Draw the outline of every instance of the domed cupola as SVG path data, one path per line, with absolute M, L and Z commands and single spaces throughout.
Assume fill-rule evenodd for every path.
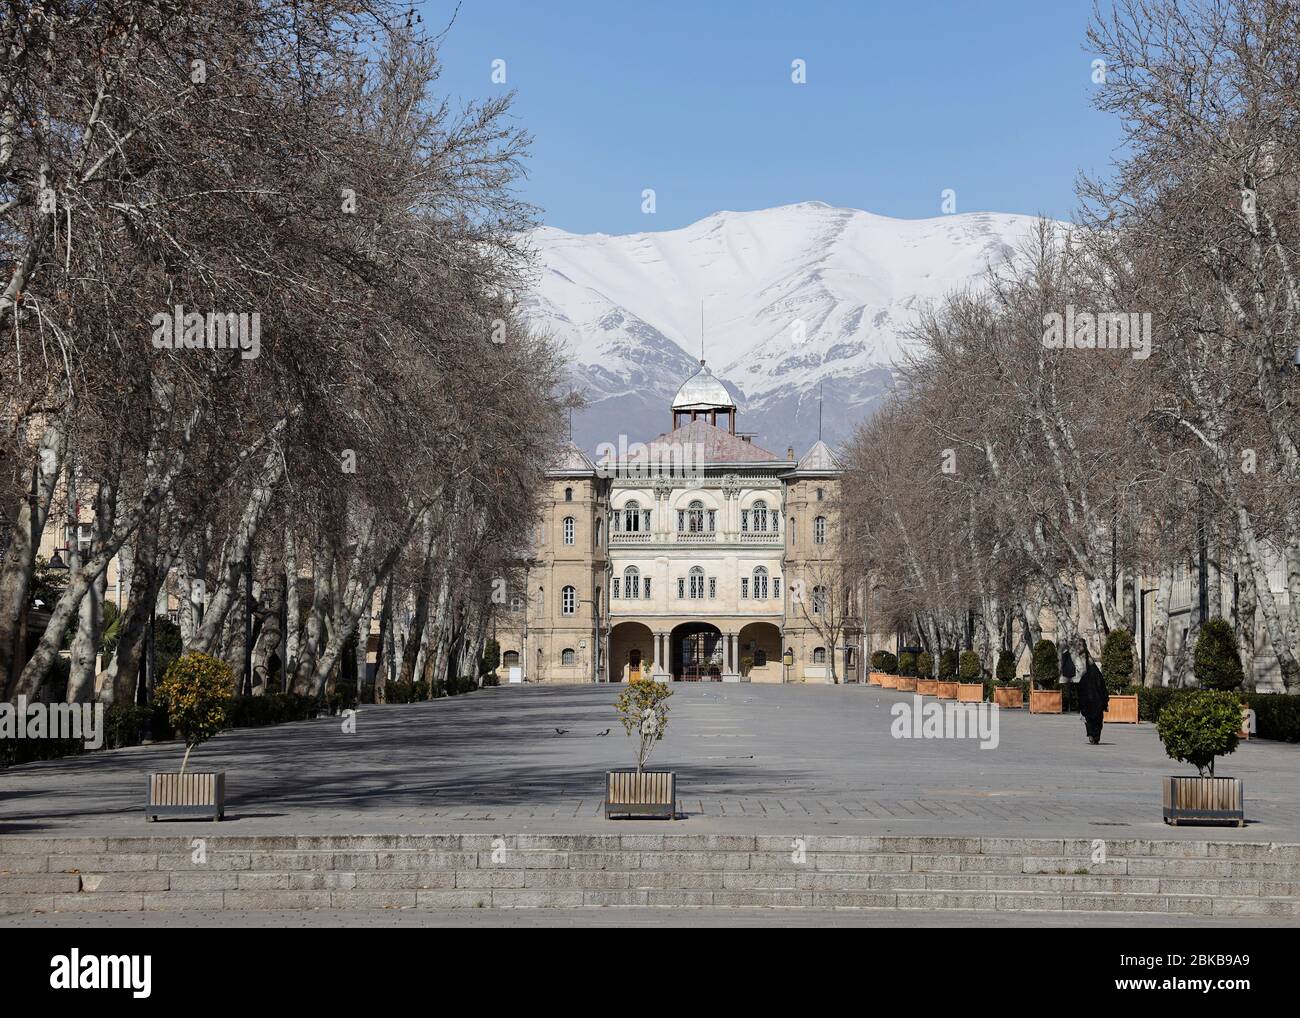
M 717 426 L 719 413 L 728 417 L 728 429 L 731 434 L 735 433 L 737 407 L 726 387 L 707 367 L 705 361 L 701 358 L 699 370 L 687 379 L 679 389 L 672 403 L 673 423 L 674 431 L 683 424 L 699 419 L 705 419 L 712 425 Z

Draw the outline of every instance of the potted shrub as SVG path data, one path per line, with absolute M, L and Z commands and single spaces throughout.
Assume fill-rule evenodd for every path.
M 871 659 L 871 670 L 869 674 L 869 684 L 880 686 L 885 675 L 897 673 L 897 659 L 891 652 L 880 650 L 873 653 Z
M 1139 718 L 1138 698 L 1135 692 L 1130 692 L 1133 686 L 1134 652 L 1133 636 L 1125 628 L 1117 628 L 1108 634 L 1103 645 L 1100 665 L 1109 697 L 1108 707 L 1103 716 L 1103 723 L 1137 723 Z
M 218 734 L 225 727 L 228 703 L 234 689 L 234 674 L 226 662 L 202 653 L 192 653 L 177 658 L 170 664 L 155 694 L 156 700 L 165 707 L 168 722 L 187 747 L 179 771 L 150 774 L 146 807 L 147 820 L 170 816 L 205 818 L 219 821 L 224 815 L 224 772 L 187 772 L 186 767 L 193 748 Z
M 1222 618 L 1213 618 L 1201 627 L 1195 648 L 1193 669 L 1199 688 L 1238 693 L 1244 684 L 1244 672 L 1234 630 L 1231 624 Z M 1240 704 L 1242 720 L 1239 736 L 1244 739 L 1249 737 L 1249 705 L 1244 702 Z
M 1240 705 L 1234 693 L 1212 690 L 1195 690 L 1171 699 L 1158 715 L 1157 731 L 1169 757 L 1196 766 L 1198 777 L 1167 776 L 1162 779 L 1163 816 L 1166 823 L 1231 823 L 1244 826 L 1244 790 L 1242 780 L 1214 775 L 1214 758 L 1234 752 L 1239 742 Z
M 961 702 L 984 702 L 984 684 L 982 678 L 982 664 L 978 653 L 969 650 L 961 653 L 958 659 L 958 669 L 957 700 Z
M 935 695 L 940 699 L 956 700 L 958 693 L 957 688 L 958 684 L 956 675 L 957 661 L 956 651 L 949 650 L 942 653 L 939 658 L 938 665 L 938 676 L 935 689 Z
M 938 680 L 933 673 L 933 663 L 931 655 L 926 653 L 921 655 L 925 660 L 926 668 L 922 670 L 918 667 L 918 676 L 916 688 L 916 692 L 922 695 L 936 696 L 938 691 Z
M 913 692 L 917 690 L 918 680 L 928 674 L 928 670 L 931 666 L 930 656 L 924 652 L 915 655 L 915 666 L 909 674 L 900 674 L 894 687 L 900 691 Z
M 915 678 L 917 674 L 917 657 L 913 652 L 903 651 L 898 657 L 897 671 L 893 674 L 886 674 L 883 678 L 881 684 L 883 688 L 897 689 L 900 678 Z
M 994 689 L 994 702 L 1001 708 L 1014 709 L 1023 708 L 1023 691 L 1016 677 L 1016 657 L 1013 651 L 1003 650 L 999 654 L 995 670 L 996 685 Z
M 1062 712 L 1062 693 L 1057 687 L 1060 676 L 1060 660 L 1056 645 L 1052 640 L 1040 639 L 1034 647 L 1031 665 L 1030 700 L 1030 713 L 1054 713 L 1058 714 Z
M 663 739 L 668 721 L 668 708 L 666 701 L 673 693 L 665 683 L 646 680 L 628 684 L 616 702 L 615 707 L 626 733 L 636 739 L 637 757 L 636 767 L 611 770 L 607 772 L 606 794 L 604 811 L 607 819 L 615 815 L 672 819 L 675 815 L 675 772 L 668 770 L 653 770 L 645 768 L 645 763 L 655 743 Z

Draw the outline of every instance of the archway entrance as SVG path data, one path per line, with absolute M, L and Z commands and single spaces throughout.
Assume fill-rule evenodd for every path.
M 673 630 L 671 638 L 671 659 L 673 679 L 683 681 L 721 681 L 724 660 L 724 648 L 721 634 L 717 627 L 707 623 L 696 622 L 680 625 Z
M 653 656 L 653 637 L 650 629 L 641 622 L 626 621 L 613 626 L 610 638 L 610 682 L 627 682 L 650 678 L 650 667 Z

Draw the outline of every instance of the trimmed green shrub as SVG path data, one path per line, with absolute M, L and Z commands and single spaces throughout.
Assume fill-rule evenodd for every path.
M 1228 691 L 1240 689 L 1245 679 L 1234 630 L 1230 623 L 1220 617 L 1208 621 L 1201 627 L 1195 648 L 1194 663 L 1194 674 L 1201 689 Z
M 166 704 L 168 721 L 187 746 L 180 773 L 184 772 L 190 753 L 194 747 L 212 738 L 226 727 L 226 708 L 235 684 L 234 674 L 227 663 L 209 655 L 195 652 L 175 658 L 155 692 L 157 700 Z
M 911 652 L 905 651 L 898 656 L 898 674 L 905 677 L 915 677 L 917 674 L 917 656 Z
M 934 661 L 932 655 L 927 651 L 922 651 L 916 658 L 916 664 L 915 669 L 918 676 L 924 678 L 930 678 L 933 674 Z
M 963 683 L 973 683 L 980 680 L 982 672 L 982 664 L 979 654 L 971 650 L 961 652 L 959 659 L 959 677 Z
M 950 649 L 942 652 L 939 661 L 939 671 L 938 678 L 942 681 L 954 681 L 958 672 L 958 655 L 956 649 Z
M 1031 667 L 1033 679 L 1037 687 L 1048 689 L 1056 688 L 1060 675 L 1060 660 L 1056 645 L 1052 640 L 1040 639 L 1034 648 Z
M 499 643 L 494 639 L 488 639 L 485 644 L 484 650 L 479 663 L 479 674 L 484 675 L 494 671 L 500 665 L 501 657 Z
M 880 670 L 887 674 L 893 675 L 897 674 L 900 666 L 898 657 L 890 652 L 883 652 L 882 668 Z
M 1016 656 L 1014 652 L 1009 650 L 1004 650 L 999 653 L 996 666 L 996 678 L 999 685 L 1012 685 L 1016 680 Z
M 1171 700 L 1160 713 L 1156 728 L 1168 755 L 1175 760 L 1193 765 L 1202 776 L 1214 776 L 1214 758 L 1232 753 L 1238 746 L 1242 717 L 1238 698 L 1228 691 L 1193 690 Z
M 1117 628 L 1108 634 L 1102 648 L 1102 656 L 1100 665 L 1109 693 L 1116 694 L 1128 689 L 1133 683 L 1134 657 L 1134 639 L 1127 629 Z
M 884 671 L 884 664 L 885 656 L 888 652 L 883 650 L 879 650 L 872 653 L 870 660 L 871 670 L 879 672 Z

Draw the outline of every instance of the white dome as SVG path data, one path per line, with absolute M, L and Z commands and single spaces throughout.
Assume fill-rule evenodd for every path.
M 723 384 L 709 370 L 702 359 L 700 369 L 684 382 L 678 391 L 672 403 L 672 410 L 735 409 L 735 403 Z

